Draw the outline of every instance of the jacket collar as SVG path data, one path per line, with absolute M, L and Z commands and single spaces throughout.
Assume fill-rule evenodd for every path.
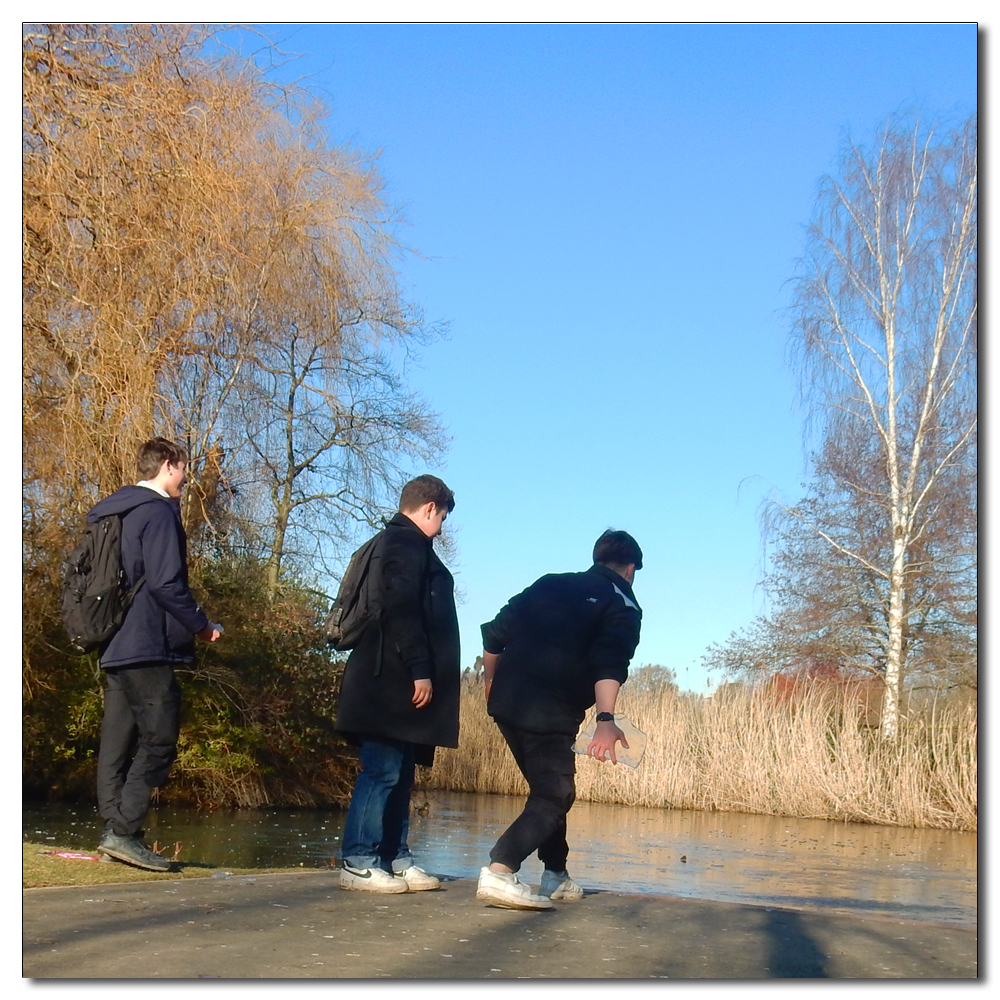
M 410 518 L 400 512 L 396 512 L 393 517 L 386 521 L 386 526 L 393 526 L 410 529 L 417 532 L 427 541 L 431 541 Z
M 594 563 L 588 572 L 592 572 L 602 576 L 611 581 L 614 586 L 625 593 L 628 598 L 638 606 L 631 586 L 624 578 L 614 571 L 604 566 Z

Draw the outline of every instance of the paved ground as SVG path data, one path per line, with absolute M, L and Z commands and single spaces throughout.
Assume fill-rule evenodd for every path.
M 209 878 L 99 886 L 24 890 L 24 977 L 39 979 L 195 978 L 254 979 L 330 978 L 485 979 L 533 978 L 702 979 L 818 978 L 977 979 L 977 929 L 655 896 L 625 896 L 601 891 L 543 912 L 506 911 L 477 902 L 473 880 L 449 880 L 437 891 L 387 896 L 338 890 L 332 873 L 311 872 L 225 879 Z

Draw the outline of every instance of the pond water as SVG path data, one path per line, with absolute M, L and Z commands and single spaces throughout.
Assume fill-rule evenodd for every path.
M 651 893 L 739 903 L 828 910 L 968 926 L 977 925 L 977 835 L 970 832 L 907 829 L 842 822 L 620 806 L 577 801 L 569 815 L 570 872 L 585 888 L 630 893 Z M 159 807 L 151 813 L 147 827 L 147 842 L 156 840 L 169 858 L 177 841 L 182 845 L 179 859 L 223 870 L 227 867 L 316 866 L 338 856 L 345 812 L 330 810 L 200 811 Z M 450 877 L 476 878 L 496 838 L 521 810 L 522 798 L 436 791 L 414 792 L 410 845 L 422 867 Z M 92 807 L 24 804 L 23 839 L 93 852 L 102 825 Z M 526 880 L 538 884 L 542 865 L 533 856 L 521 869 Z

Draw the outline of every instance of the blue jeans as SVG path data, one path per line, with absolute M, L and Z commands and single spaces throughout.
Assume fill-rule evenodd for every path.
M 358 869 L 379 868 L 389 871 L 403 871 L 414 863 L 407 844 L 410 799 L 415 770 L 415 746 L 411 743 L 376 737 L 365 737 L 359 753 L 362 767 L 354 788 L 345 823 L 343 838 L 342 860 L 347 866 Z

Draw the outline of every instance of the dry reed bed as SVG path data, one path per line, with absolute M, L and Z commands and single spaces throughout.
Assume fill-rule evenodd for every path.
M 897 741 L 881 742 L 848 694 L 806 692 L 785 705 L 747 693 L 713 701 L 662 689 L 630 690 L 627 684 L 619 696 L 618 711 L 628 715 L 648 737 L 646 755 L 636 770 L 577 757 L 577 798 L 597 802 L 831 819 L 888 825 L 976 831 L 977 827 L 977 717 L 974 705 L 936 709 L 904 721 Z M 438 750 L 434 767 L 423 783 L 428 788 L 524 795 L 527 788 L 494 723 L 487 717 L 482 682 L 466 682 L 462 693 L 460 746 L 454 750 Z

